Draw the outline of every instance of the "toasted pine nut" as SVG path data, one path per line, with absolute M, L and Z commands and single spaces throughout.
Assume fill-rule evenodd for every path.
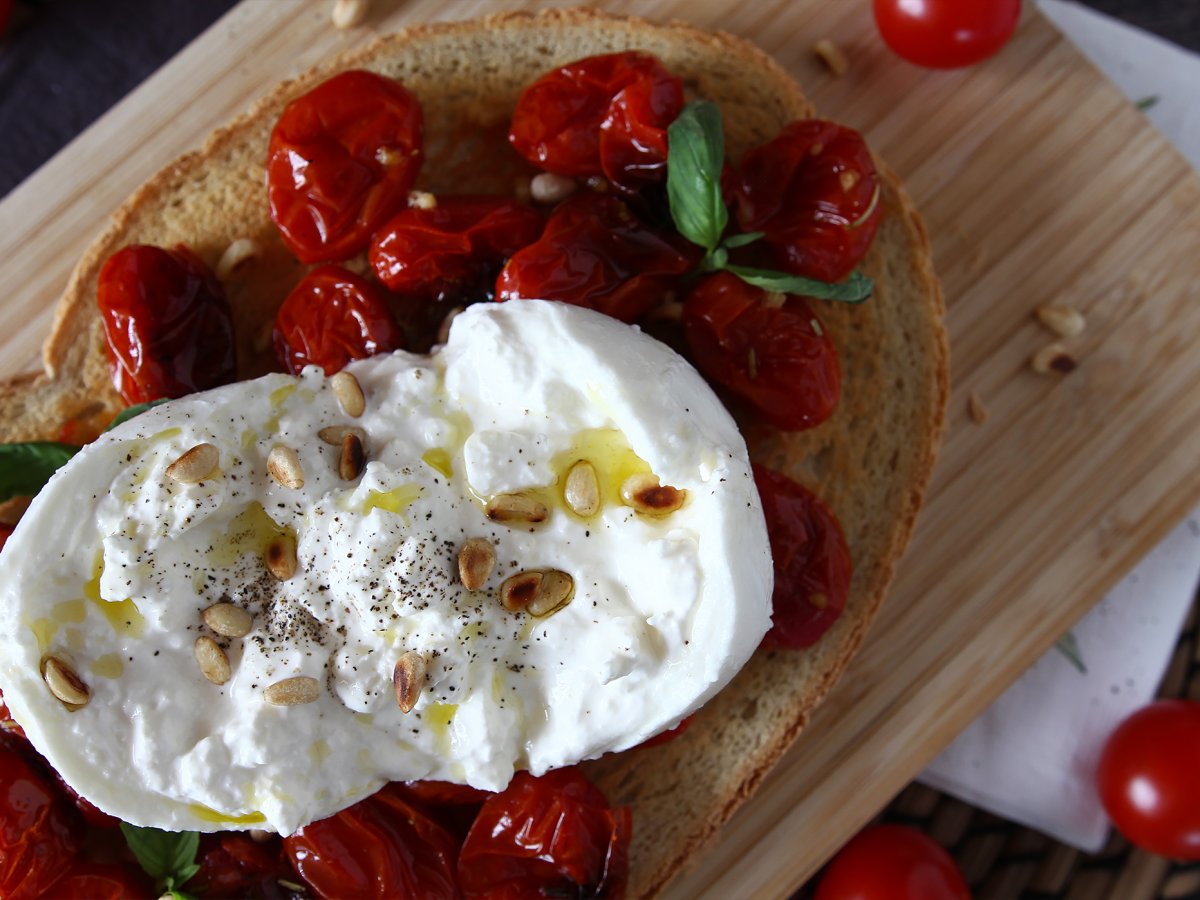
M 536 596 L 543 578 L 543 572 L 534 570 L 520 572 L 507 578 L 502 584 L 500 593 L 502 606 L 510 612 L 520 612 L 525 610 Z
M 394 666 L 393 683 L 398 705 L 402 713 L 408 713 L 415 707 L 425 684 L 427 668 L 427 663 L 424 656 L 414 651 L 408 651 L 401 655 Z
M 486 506 L 486 514 L 490 520 L 506 523 L 513 522 L 540 523 L 546 520 L 549 514 L 547 506 L 539 500 L 524 494 L 500 494 L 489 500 Z
M 265 562 L 268 569 L 275 578 L 280 581 L 287 581 L 295 575 L 298 568 L 298 562 L 295 539 L 288 535 L 272 539 L 268 546 L 265 555 Z
M 57 657 L 51 655 L 45 657 L 41 662 L 42 676 L 50 692 L 72 712 L 87 705 L 91 696 L 89 687 L 79 676 L 71 666 Z
M 826 66 L 835 77 L 841 77 L 848 71 L 849 63 L 841 49 L 829 39 L 820 39 L 814 47 L 814 53 Z
M 437 208 L 437 198 L 435 194 L 428 192 L 415 190 L 409 192 L 407 200 L 408 207 L 417 209 L 428 210 Z
M 600 503 L 599 484 L 594 466 L 588 460 L 579 460 L 573 464 L 569 471 L 564 484 L 564 499 L 568 507 L 576 514 L 582 517 L 591 517 L 599 511 Z
M 347 29 L 359 25 L 365 19 L 368 9 L 368 0 L 335 0 L 331 13 L 332 24 L 339 29 Z
M 1044 326 L 1064 338 L 1076 337 L 1086 329 L 1086 320 L 1082 313 L 1070 306 L 1059 304 L 1038 307 L 1035 311 L 1035 315 Z
M 365 442 L 366 435 L 364 430 L 356 426 L 336 425 L 324 427 L 318 431 L 318 437 L 324 442 L 340 448 L 345 437 L 350 434 L 357 436 L 361 442 Z
M 1030 363 L 1032 368 L 1040 374 L 1052 374 L 1067 375 L 1077 367 L 1076 361 L 1063 345 L 1055 342 L 1044 347 L 1033 356 Z
M 225 684 L 231 676 L 231 667 L 225 651 L 211 638 L 207 636 L 200 636 L 195 640 L 193 652 L 202 674 L 210 682 L 219 685 Z
M 461 583 L 470 591 L 480 590 L 493 570 L 496 560 L 496 552 L 491 542 L 484 538 L 474 537 L 466 540 L 458 552 L 458 566 Z
M 365 457 L 362 441 L 358 436 L 352 433 L 347 433 L 342 441 L 338 467 L 340 477 L 345 480 L 353 480 L 361 474 L 364 465 Z
M 655 516 L 663 516 L 680 509 L 686 498 L 686 492 L 673 487 L 660 485 L 658 477 L 651 474 L 639 474 L 628 477 L 621 487 L 620 493 L 624 503 L 640 513 Z
M 361 416 L 365 410 L 365 399 L 360 385 L 357 379 L 353 374 L 342 371 L 332 376 L 330 380 L 332 389 L 343 410 L 352 417 L 357 418 Z
M 579 186 L 575 179 L 570 177 L 548 172 L 542 172 L 532 178 L 530 184 L 530 195 L 535 202 L 543 204 L 555 204 L 565 199 L 575 193 Z
M 256 242 L 248 238 L 239 238 L 231 243 L 224 252 L 215 269 L 215 274 L 219 280 L 225 281 L 242 270 L 245 266 L 259 255 L 259 248 Z
M 224 637 L 237 638 L 243 637 L 250 632 L 253 626 L 253 618 L 249 612 L 242 608 L 231 603 L 221 602 L 208 607 L 202 611 L 202 618 L 207 627 L 215 633 Z
M 166 476 L 179 483 L 186 484 L 199 483 L 213 474 L 219 463 L 219 450 L 211 443 L 201 443 L 186 451 L 167 467 Z
M 268 455 L 267 464 L 268 471 L 277 483 L 284 487 L 291 489 L 300 489 L 305 484 L 303 470 L 299 456 L 294 449 L 281 445 L 275 445 Z
M 534 616 L 541 617 L 547 616 L 568 604 L 574 595 L 574 582 L 571 576 L 558 570 L 548 570 L 542 573 L 543 577 L 534 596 L 527 606 L 527 611 Z
M 278 706 L 288 706 L 305 704 L 317 701 L 320 696 L 320 684 L 315 678 L 304 676 L 294 676 L 275 683 L 266 688 L 263 695 L 266 702 Z

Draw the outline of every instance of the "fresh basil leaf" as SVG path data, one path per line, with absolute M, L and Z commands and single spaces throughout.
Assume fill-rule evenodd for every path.
M 780 272 L 733 265 L 728 265 L 724 267 L 750 285 L 772 291 L 849 303 L 860 303 L 869 298 L 873 291 L 873 281 L 856 270 L 844 282 L 830 283 Z
M 728 215 L 722 196 L 720 181 L 724 160 L 724 138 L 720 110 L 710 101 L 695 101 L 686 105 L 677 118 L 668 128 L 667 191 L 672 217 L 680 233 L 688 240 L 711 252 L 717 247 L 728 221 Z
M 120 823 L 121 830 L 130 848 L 145 872 L 173 893 L 178 893 L 175 889 L 193 876 L 198 869 L 194 862 L 199 843 L 199 835 L 194 832 L 168 832 L 153 828 L 133 826 L 127 823 Z
M 757 241 L 765 236 L 765 232 L 759 231 L 733 235 L 725 239 L 722 244 L 725 248 L 732 249 L 748 245 Z
M 1069 631 L 1056 642 L 1056 647 L 1071 663 L 1081 674 L 1086 674 L 1088 670 L 1083 658 L 1077 639 L 1073 631 Z
M 80 447 L 63 443 L 46 441 L 8 444 L 0 444 L 0 503 L 16 496 L 34 496 L 57 470 L 79 451 Z
M 166 402 L 166 398 L 133 405 L 127 408 L 118 414 L 104 431 L 110 431 L 127 421 L 156 406 Z
M 714 270 L 718 270 L 726 267 L 728 263 L 728 252 L 724 245 L 715 249 L 712 253 L 707 256 L 707 267 Z

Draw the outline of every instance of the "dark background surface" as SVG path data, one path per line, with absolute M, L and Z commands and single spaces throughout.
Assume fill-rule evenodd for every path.
M 14 16 L 0 42 L 0 198 L 7 193 L 75 136 L 233 6 L 237 0 L 17 0 Z M 1193 50 L 1200 50 L 1200 0 L 1086 0 L 1086 5 L 1156 33 Z

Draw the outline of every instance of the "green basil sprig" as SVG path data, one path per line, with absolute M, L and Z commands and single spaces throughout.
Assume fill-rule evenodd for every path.
M 118 414 L 107 427 L 105 431 L 110 431 L 127 421 L 160 404 L 167 402 L 166 398 L 133 405 L 125 409 Z
M 189 897 L 179 890 L 201 868 L 195 861 L 199 845 L 199 834 L 195 832 L 168 832 L 153 828 L 145 828 L 122 823 L 120 827 L 127 843 L 145 872 L 156 880 L 158 888 L 178 900 L 185 900 Z
M 34 496 L 57 470 L 79 451 L 79 446 L 57 442 L 42 441 L 0 445 L 0 503 L 17 496 Z
M 730 272 L 749 284 L 766 290 L 850 303 L 862 302 L 872 295 L 872 280 L 856 270 L 845 282 L 831 283 L 780 272 L 733 265 L 729 261 L 729 250 L 748 245 L 763 237 L 763 232 L 740 234 L 721 239 L 729 220 L 720 185 L 724 161 L 724 136 L 720 110 L 708 100 L 688 103 L 668 129 L 667 191 L 672 218 L 681 235 L 704 249 L 706 254 L 699 270 L 703 272 L 723 270 Z

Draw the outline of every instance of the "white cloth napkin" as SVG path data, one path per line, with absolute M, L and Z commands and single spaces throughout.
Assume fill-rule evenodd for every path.
M 1153 698 L 1170 658 L 1200 577 L 1200 513 L 1199 509 L 1146 558 L 1072 630 L 1088 672 L 1080 673 L 1064 654 L 1052 649 L 937 757 L 919 779 L 927 784 L 1091 853 L 1105 845 L 1110 827 L 1094 787 L 1094 767 L 1105 738 L 1124 717 Z M 1039 8 L 1131 101 L 1147 103 L 1146 114 L 1193 165 L 1200 169 L 1200 57 L 1074 3 L 1040 0 Z

